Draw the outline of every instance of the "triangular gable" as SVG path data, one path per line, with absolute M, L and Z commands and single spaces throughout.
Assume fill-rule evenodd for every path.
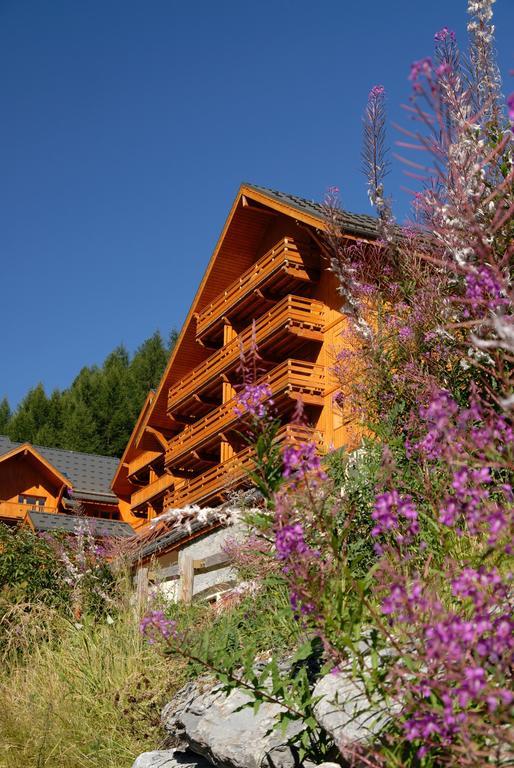
M 253 256 L 270 222 L 270 215 L 285 215 L 314 230 L 326 229 L 323 208 L 320 204 L 271 190 L 244 183 L 239 189 L 190 308 L 155 394 L 144 405 L 116 473 L 113 488 L 120 476 L 123 465 L 132 452 L 137 451 L 147 426 L 165 430 L 171 428 L 166 412 L 168 388 L 175 382 L 179 380 L 203 359 L 201 349 L 196 341 L 196 328 L 195 315 L 253 263 Z M 345 236 L 351 239 L 372 239 L 376 234 L 376 220 L 370 216 L 349 214 L 342 211 L 341 226 Z M 241 263 L 241 256 L 249 258 L 248 263 Z
M 247 184 L 242 184 L 237 194 L 178 338 L 156 392 L 153 402 L 142 423 L 143 428 L 150 424 L 164 428 L 170 425 L 166 415 L 167 392 L 172 382 L 178 380 L 197 364 L 194 356 L 199 354 L 199 346 L 196 342 L 195 314 L 199 311 L 235 279 L 253 262 L 253 254 L 269 224 L 270 209 L 278 214 L 282 213 L 307 225 L 320 229 L 324 227 L 323 215 L 310 211 L 301 211 L 293 205 L 277 200 L 273 195 Z M 247 240 L 249 244 L 248 251 L 249 263 L 242 265 L 233 258 L 235 252 L 240 258 L 241 246 Z M 187 360 L 187 370 L 180 365 L 180 359 Z M 212 296 L 208 295 L 207 287 L 211 287 Z M 220 284 L 221 275 L 226 285 Z M 257 205 L 249 205 L 250 200 Z M 237 239 L 237 244 L 230 241 Z
M 69 488 L 73 488 L 71 481 L 67 478 L 48 461 L 29 443 L 25 443 L 0 456 L 0 464 L 10 460 L 21 454 L 30 453 L 34 460 L 44 466 L 49 473 L 58 481 L 58 485 L 65 486 Z

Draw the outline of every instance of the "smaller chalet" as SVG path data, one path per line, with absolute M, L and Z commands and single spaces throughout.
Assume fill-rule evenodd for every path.
M 86 516 L 90 519 L 95 534 L 99 536 L 128 536 L 134 533 L 129 521 L 121 513 L 118 498 L 109 487 L 119 462 L 116 458 L 13 442 L 8 437 L 0 436 L 0 522 L 8 525 L 25 524 L 37 531 L 73 530 L 78 521 Z

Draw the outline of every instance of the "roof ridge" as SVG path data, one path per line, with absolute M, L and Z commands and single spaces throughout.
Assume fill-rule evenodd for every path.
M 323 202 L 315 199 L 309 199 L 305 197 L 264 186 L 255 184 L 250 182 L 244 182 L 242 186 L 252 188 L 258 191 L 271 194 L 280 198 L 288 198 L 291 200 L 301 201 L 310 206 L 322 207 Z M 354 212 L 342 207 L 338 210 L 343 214 L 352 217 L 363 217 L 369 220 L 369 221 L 378 222 L 378 216 L 368 213 Z

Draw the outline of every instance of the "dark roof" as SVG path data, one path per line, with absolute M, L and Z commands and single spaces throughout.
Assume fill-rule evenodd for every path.
M 324 209 L 321 203 L 314 201 L 310 201 L 306 199 L 249 183 L 244 185 L 268 196 L 279 202 L 286 204 L 300 211 L 314 216 L 322 221 L 325 217 Z M 367 238 L 376 238 L 378 233 L 377 228 L 377 218 L 370 215 L 351 213 L 341 209 L 339 215 L 340 225 L 345 232 Z
M 34 445 L 34 449 L 63 475 L 68 479 L 73 487 L 74 496 L 79 497 L 83 500 L 104 501 L 108 503 L 117 503 L 117 498 L 113 493 L 110 486 L 119 462 L 117 458 Z M 8 437 L 0 435 L 0 456 L 13 450 L 25 443 L 12 442 Z
M 43 513 L 31 511 L 26 514 L 36 531 L 40 532 L 49 531 L 62 531 L 75 533 L 78 525 L 82 522 L 87 521 L 87 524 L 90 528 L 92 534 L 98 537 L 128 537 L 133 535 L 133 529 L 129 524 L 124 522 L 111 520 L 59 513 Z

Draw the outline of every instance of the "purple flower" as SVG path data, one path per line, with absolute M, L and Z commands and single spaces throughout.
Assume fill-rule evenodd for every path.
M 505 296 L 502 288 L 497 278 L 487 266 L 482 266 L 466 275 L 466 290 L 465 297 L 475 311 L 480 308 L 485 308 L 494 311 L 507 304 L 508 300 Z
M 406 737 L 408 741 L 423 740 L 427 740 L 434 735 L 440 734 L 442 730 L 439 719 L 435 713 L 418 714 L 406 720 L 403 725 Z
M 375 502 L 374 510 L 372 513 L 372 519 L 377 523 L 372 531 L 372 535 L 376 536 L 387 531 L 395 529 L 398 524 L 397 507 L 399 500 L 399 495 L 397 491 L 393 491 L 377 495 Z
M 444 42 L 448 41 L 455 42 L 456 40 L 456 35 L 454 31 L 445 26 L 442 29 L 435 33 L 434 38 L 435 42 Z
M 267 413 L 267 407 L 273 403 L 271 397 L 272 393 L 271 388 L 266 382 L 258 384 L 246 384 L 242 391 L 237 396 L 237 403 L 235 409 L 235 413 L 239 416 L 247 414 L 255 418 L 260 419 L 265 417 Z
M 411 339 L 414 337 L 414 333 L 411 327 L 407 326 L 404 326 L 398 329 L 398 336 L 402 341 L 406 341 Z
M 377 85 L 373 86 L 369 93 L 368 98 L 371 99 L 376 99 L 384 95 L 385 93 L 385 89 L 383 85 Z
M 286 447 L 283 453 L 283 462 L 284 466 L 283 473 L 283 477 L 295 480 L 299 480 L 304 478 L 310 474 L 316 474 L 319 480 L 326 479 L 326 475 L 321 468 L 321 462 L 314 443 L 299 443 Z
M 433 65 L 432 64 L 432 60 L 430 57 L 426 57 L 422 59 L 412 63 L 409 78 L 413 83 L 416 83 L 421 75 L 424 75 L 428 77 L 431 73 Z
M 278 560 L 285 560 L 294 555 L 304 555 L 311 552 L 309 547 L 304 540 L 304 533 L 302 525 L 298 523 L 291 525 L 287 525 L 277 530 L 275 536 L 275 543 Z
M 449 64 L 447 63 L 442 63 L 437 67 L 435 71 L 438 78 L 441 78 L 451 72 L 451 68 Z
M 477 698 L 486 685 L 486 671 L 481 667 L 465 667 L 464 674 L 465 679 L 463 684 L 458 687 L 456 691 L 458 703 L 462 707 L 467 707 L 469 702 Z
M 152 645 L 158 639 L 168 639 L 175 634 L 176 622 L 170 620 L 166 618 L 162 610 L 154 610 L 144 616 L 140 622 L 140 632 Z
M 371 516 L 376 523 L 375 527 L 372 530 L 372 535 L 375 536 L 397 529 L 402 518 L 408 523 L 407 529 L 410 534 L 418 534 L 417 511 L 414 503 L 409 495 L 401 496 L 396 490 L 376 495 L 374 510 Z

